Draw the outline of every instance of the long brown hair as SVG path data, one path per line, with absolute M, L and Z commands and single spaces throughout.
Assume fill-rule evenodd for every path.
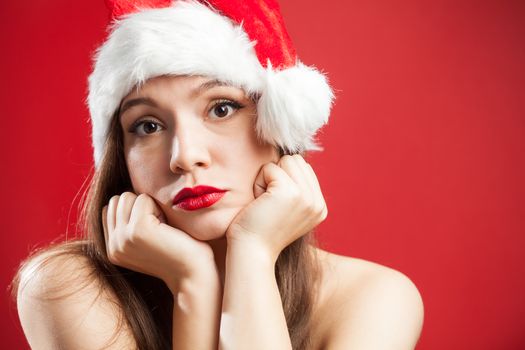
M 113 338 L 121 328 L 123 322 L 127 322 L 139 349 L 148 350 L 172 349 L 172 325 L 173 297 L 163 280 L 109 263 L 106 251 L 102 222 L 102 209 L 112 196 L 127 191 L 133 191 L 123 153 L 123 135 L 117 112 L 112 119 L 101 163 L 90 179 L 88 189 L 82 200 L 82 206 L 77 224 L 81 231 L 79 237 L 33 251 L 21 264 L 10 286 L 12 298 L 15 302 L 22 276 L 27 268 L 41 268 L 51 259 L 58 257 L 80 256 L 89 260 L 90 272 L 81 276 L 90 276 L 84 281 L 80 281 L 77 288 L 81 288 L 96 279 L 101 288 L 109 288 L 117 297 L 123 314 Z M 311 349 L 313 307 L 316 301 L 321 273 L 314 247 L 317 246 L 313 230 L 292 243 L 282 251 L 276 262 L 275 274 L 292 343 L 294 349 Z M 280 150 L 281 156 L 285 152 Z

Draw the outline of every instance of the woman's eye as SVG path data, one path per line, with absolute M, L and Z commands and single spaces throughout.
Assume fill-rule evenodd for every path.
M 162 128 L 159 123 L 149 120 L 142 120 L 133 124 L 131 128 L 130 127 L 130 132 L 135 133 L 141 136 L 152 134 L 162 129 Z
M 228 117 L 234 112 L 239 109 L 243 107 L 242 105 L 234 101 L 227 100 L 223 100 L 216 103 L 215 103 L 210 112 L 210 114 L 212 114 L 216 117 L 222 119 Z

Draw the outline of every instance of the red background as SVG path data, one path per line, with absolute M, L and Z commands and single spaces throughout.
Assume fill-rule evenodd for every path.
M 425 323 L 418 349 L 525 349 L 525 204 L 524 200 L 525 150 L 525 1 L 414 1 L 393 2 L 388 0 L 332 1 L 282 0 L 282 11 L 301 60 L 326 72 L 338 96 L 329 124 L 319 136 L 325 152 L 311 156 L 329 207 L 329 217 L 318 230 L 325 249 L 373 261 L 404 271 L 417 285 L 425 302 Z M 73 201 L 92 165 L 87 108 L 84 104 L 91 52 L 104 40 L 107 13 L 102 1 L 4 1 L 0 2 L 0 97 L 2 120 L 0 136 L 2 241 L 1 286 L 7 286 L 20 260 L 34 247 L 44 245 L 68 231 L 72 235 L 78 200 Z M 27 348 L 15 309 L 5 291 L 0 310 L 3 348 Z

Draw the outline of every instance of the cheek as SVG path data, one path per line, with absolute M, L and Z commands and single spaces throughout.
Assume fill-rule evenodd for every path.
M 226 174 L 227 181 L 237 190 L 235 198 L 235 205 L 244 206 L 255 199 L 253 189 L 254 183 L 262 168 L 266 163 L 278 161 L 278 152 L 269 147 L 264 148 L 260 146 L 252 149 L 248 146 L 243 148 L 238 147 L 235 153 L 231 153 L 232 157 L 228 158 L 229 164 L 224 168 L 227 169 Z
M 161 172 L 160 172 L 158 160 L 156 156 L 144 157 L 142 152 L 135 152 L 131 149 L 126 156 L 126 162 L 132 185 L 136 193 L 152 193 L 153 189 L 158 188 L 158 183 Z

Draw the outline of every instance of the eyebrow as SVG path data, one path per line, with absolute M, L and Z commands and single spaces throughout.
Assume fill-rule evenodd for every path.
M 148 105 L 153 107 L 157 107 L 157 105 L 153 99 L 146 97 L 141 97 L 137 98 L 131 99 L 125 102 L 121 107 L 119 113 L 121 115 L 128 109 L 129 109 L 134 106 L 142 104 Z
M 152 99 L 148 97 L 139 97 L 137 98 L 131 99 L 125 102 L 120 108 L 119 114 L 121 115 L 127 110 L 137 105 L 143 104 L 148 105 L 152 107 L 158 107 L 157 103 Z M 191 91 L 190 96 L 194 97 L 201 94 L 205 91 L 218 86 L 232 86 L 224 82 L 214 79 L 203 83 L 196 88 Z
M 190 95 L 194 97 L 201 94 L 205 91 L 218 86 L 231 86 L 231 85 L 219 80 L 215 79 L 214 79 L 203 83 L 192 91 Z

